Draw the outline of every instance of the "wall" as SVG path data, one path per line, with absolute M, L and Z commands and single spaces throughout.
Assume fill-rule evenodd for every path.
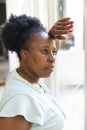
M 85 130 L 87 130 L 87 1 L 85 0 L 84 1 L 84 25 L 83 23 L 84 27 L 84 33 L 83 34 L 84 38 L 84 42 L 85 56 Z

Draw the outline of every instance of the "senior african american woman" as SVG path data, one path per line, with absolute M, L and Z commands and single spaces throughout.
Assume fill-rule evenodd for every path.
M 34 17 L 26 16 L 27 15 L 14 16 L 12 15 L 7 22 L 3 30 L 2 37 L 5 45 L 7 49 L 13 52 L 14 51 L 16 52 L 19 58 L 20 64 L 18 68 L 9 73 L 6 83 L 5 90 L 0 103 L 0 130 L 62 130 L 64 124 L 65 118 L 65 116 L 63 112 L 59 106 L 58 102 L 55 97 L 55 96 L 52 91 L 48 89 L 46 85 L 39 80 L 41 78 L 46 78 L 50 76 L 54 69 L 55 59 L 57 51 L 56 45 L 54 41 L 54 40 L 59 39 L 65 39 L 65 35 L 64 37 L 63 34 L 67 34 L 71 32 L 72 32 L 73 25 L 73 21 L 70 21 L 70 18 L 65 18 L 58 21 L 53 26 L 48 33 L 41 23 L 39 19 Z M 59 43 L 57 43 L 57 46 L 59 46 Z

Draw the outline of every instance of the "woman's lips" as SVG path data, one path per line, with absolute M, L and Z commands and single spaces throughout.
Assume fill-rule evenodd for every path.
M 54 71 L 54 66 L 53 65 L 51 66 L 45 68 L 45 69 L 51 72 Z
M 54 66 L 51 66 L 50 69 L 52 71 L 54 71 Z

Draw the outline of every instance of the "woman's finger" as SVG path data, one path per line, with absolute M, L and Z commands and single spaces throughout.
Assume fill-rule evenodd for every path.
M 73 28 L 73 25 L 63 26 L 59 25 L 55 25 L 53 28 L 55 30 L 68 30 Z
M 58 25 L 56 26 L 60 25 L 64 26 L 73 25 L 74 23 L 74 21 L 69 21 L 59 22 L 59 21 L 55 23 L 54 26 Z
M 57 21 L 62 22 L 67 21 L 71 19 L 70 17 L 66 17 L 68 18 L 63 18 Z
M 56 36 L 55 39 L 64 40 L 66 40 L 66 37 L 62 35 L 60 36 Z
M 54 37 L 55 35 L 59 36 L 65 34 L 67 34 L 73 32 L 72 28 L 71 30 L 55 30 L 53 31 Z

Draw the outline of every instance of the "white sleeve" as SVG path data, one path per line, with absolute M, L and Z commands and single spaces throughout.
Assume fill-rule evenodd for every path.
M 2 107 L 0 111 L 0 117 L 13 117 L 18 115 L 22 115 L 25 119 L 26 120 L 30 122 L 35 123 L 41 125 L 43 124 L 44 114 L 38 101 L 33 98 L 33 96 L 31 96 L 19 94 L 20 95 L 16 95 L 7 101 Z

